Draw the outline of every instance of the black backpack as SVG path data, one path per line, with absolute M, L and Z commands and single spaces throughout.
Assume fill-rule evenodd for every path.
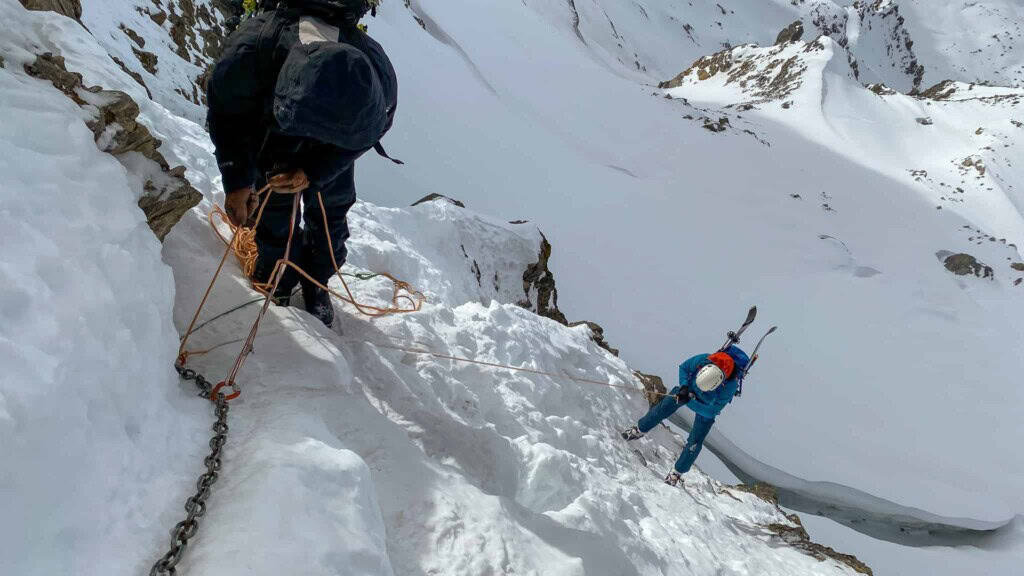
M 359 18 L 372 9 L 366 0 L 285 0 L 277 3 L 261 29 L 258 47 L 261 77 L 273 80 L 263 91 L 265 97 L 264 114 L 269 130 L 265 144 L 275 135 L 278 142 L 290 139 L 310 139 L 330 144 L 355 153 L 361 153 L 371 148 L 390 160 L 379 141 L 391 127 L 397 105 L 397 76 L 382 47 L 356 27 Z

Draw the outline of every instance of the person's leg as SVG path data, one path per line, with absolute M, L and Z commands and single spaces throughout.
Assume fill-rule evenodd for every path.
M 693 426 L 688 437 L 686 444 L 675 464 L 675 469 L 679 474 L 684 474 L 691 468 L 702 448 L 704 440 L 710 431 L 715 421 L 696 414 Z
M 304 195 L 304 215 L 305 227 L 302 245 L 302 266 L 313 278 L 325 285 L 335 273 L 334 261 L 339 268 L 345 263 L 347 255 L 346 242 L 350 234 L 347 222 L 347 214 L 355 200 L 347 195 L 332 194 L 327 192 L 321 192 L 325 212 L 321 212 L 320 200 L 316 190 L 310 189 Z M 334 262 L 327 240 L 328 232 L 330 236 L 330 244 L 333 248 Z M 326 212 L 327 233 L 324 229 L 324 214 Z
M 260 283 L 269 283 L 271 274 L 278 260 L 284 257 L 289 235 L 290 221 L 295 196 L 290 194 L 279 194 L 268 191 L 271 195 L 264 209 L 262 217 L 256 230 L 256 241 L 258 249 L 258 256 L 253 275 L 253 281 Z M 278 287 L 275 297 L 288 296 L 298 281 L 298 274 L 288 268 Z M 302 232 L 299 226 L 299 213 L 296 214 L 290 259 L 294 261 L 300 257 L 302 244 Z
M 659 403 L 651 407 L 645 416 L 638 421 L 637 427 L 642 433 L 646 433 L 652 429 L 658 424 L 673 414 L 680 407 L 684 405 L 676 401 L 675 394 L 679 393 L 680 387 L 673 388 L 669 395 L 664 397 Z

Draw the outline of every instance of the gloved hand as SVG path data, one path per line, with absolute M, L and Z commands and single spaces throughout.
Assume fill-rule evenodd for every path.
M 289 172 L 285 172 L 276 174 L 271 177 L 268 182 L 272 190 L 277 193 L 288 194 L 300 193 L 309 187 L 310 184 L 307 176 L 302 169 L 297 169 Z
M 253 192 L 252 186 L 231 191 L 226 194 L 225 203 L 226 212 L 231 223 L 236 226 L 242 226 L 246 225 L 252 215 L 258 207 L 258 198 Z
M 693 393 L 689 387 L 687 387 L 680 390 L 675 396 L 676 401 L 680 404 L 687 404 L 693 397 Z

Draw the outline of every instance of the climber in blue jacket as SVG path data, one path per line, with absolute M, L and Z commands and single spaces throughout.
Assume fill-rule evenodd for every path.
M 711 354 L 699 354 L 690 358 L 679 366 L 679 385 L 674 388 L 658 403 L 650 408 L 646 415 L 640 419 L 637 425 L 621 433 L 624 440 L 631 441 L 641 438 L 658 424 L 673 414 L 682 406 L 688 406 L 695 414 L 694 424 L 684 447 L 673 468 L 664 479 L 667 484 L 674 486 L 680 482 L 682 476 L 691 468 L 702 448 L 705 439 L 722 409 L 730 402 L 738 390 L 740 378 L 750 361 L 746 353 L 735 345 L 730 345 L 725 350 Z

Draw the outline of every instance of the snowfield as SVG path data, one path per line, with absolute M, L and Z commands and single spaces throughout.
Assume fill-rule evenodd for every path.
M 347 272 L 390 272 L 426 293 L 423 311 L 371 320 L 342 305 L 333 332 L 297 308 L 271 308 L 240 377 L 243 396 L 231 404 L 225 459 L 200 529 L 179 566 L 183 574 L 853 575 L 853 568 L 792 546 L 793 521 L 773 504 L 725 484 L 736 479 L 707 451 L 683 489 L 661 483 L 684 441 L 674 428 L 660 428 L 632 447 L 616 435 L 645 411 L 644 394 L 584 380 L 640 389 L 634 370 L 660 374 L 671 386 L 680 360 L 716 346 L 751 303 L 762 309 L 755 331 L 779 324 L 745 390 L 720 417 L 710 446 L 791 488 L 901 521 L 906 511 L 999 533 L 951 544 L 922 533 L 917 547 L 884 542 L 805 514 L 810 533 L 869 564 L 877 574 L 1012 573 L 1024 562 L 1022 424 L 1024 316 L 1020 245 L 1024 246 L 1021 85 L 1020 7 L 1012 1 L 879 1 L 865 8 L 833 1 L 733 0 L 729 2 L 390 0 L 368 24 L 393 59 L 402 85 L 398 117 L 384 143 L 405 167 L 369 155 L 361 161 Z M 177 344 L 224 250 L 205 217 L 223 198 L 198 88 L 224 18 L 209 0 L 83 0 L 82 21 L 0 0 L 0 337 L 0 505 L 8 519 L 0 530 L 0 573 L 21 575 L 145 573 L 164 551 L 208 451 L 212 409 L 172 368 Z M 87 85 L 126 92 L 140 106 L 140 119 L 204 198 L 159 244 L 137 206 L 145 174 L 99 150 L 86 123 L 95 113 L 24 69 L 46 51 L 60 55 Z M 566 316 L 600 322 L 620 358 L 597 346 L 587 326 L 568 327 L 524 309 L 523 271 L 538 260 L 542 233 L 555 249 L 550 261 Z M 190 348 L 215 348 L 189 364 L 214 382 L 225 376 L 258 309 L 254 304 L 214 320 L 195 333 Z M 205 309 L 204 320 L 255 298 L 231 261 Z M 380 277 L 350 282 L 361 302 L 387 303 L 392 283 Z M 962 251 L 978 259 L 978 272 L 956 277 L 943 264 Z M 803 38 L 772 48 L 778 31 L 801 18 Z M 466 201 L 468 210 L 442 200 L 408 206 L 431 192 Z M 661 89 L 702 57 L 706 63 Z

